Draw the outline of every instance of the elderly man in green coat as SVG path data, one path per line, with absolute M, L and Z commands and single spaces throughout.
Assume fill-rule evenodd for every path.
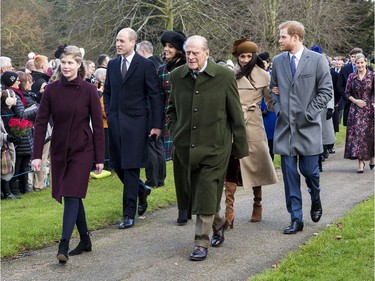
M 217 247 L 224 242 L 224 231 L 227 226 L 225 218 L 219 215 L 220 205 L 224 183 L 224 179 L 231 151 L 239 158 L 249 155 L 245 127 L 234 73 L 226 67 L 219 65 L 208 59 L 209 55 L 208 41 L 203 37 L 196 35 L 188 38 L 184 46 L 186 53 L 187 63 L 171 72 L 171 95 L 167 111 L 169 128 L 175 148 L 173 162 L 178 208 L 187 210 L 196 215 L 195 240 L 195 249 L 190 255 L 191 260 L 202 260 L 206 259 L 208 246 Z M 213 236 L 210 243 L 211 227 L 213 231 Z

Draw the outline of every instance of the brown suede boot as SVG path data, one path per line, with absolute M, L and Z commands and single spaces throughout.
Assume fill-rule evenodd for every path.
M 233 229 L 234 221 L 234 211 L 233 207 L 234 203 L 234 195 L 236 191 L 237 185 L 236 183 L 230 182 L 226 182 L 225 185 L 225 194 L 226 198 L 225 202 L 226 206 L 225 215 L 227 222 L 230 228 Z
M 262 198 L 261 186 L 255 186 L 257 187 L 253 187 L 254 199 L 253 210 L 252 215 L 250 221 L 253 222 L 260 222 L 262 219 L 262 206 L 261 202 Z

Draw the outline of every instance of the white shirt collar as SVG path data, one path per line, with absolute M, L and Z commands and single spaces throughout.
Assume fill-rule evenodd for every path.
M 133 50 L 132 54 L 128 55 L 130 56 L 125 57 L 128 64 L 129 65 L 130 65 L 133 58 L 134 58 L 135 53 Z M 124 56 L 121 57 L 124 58 Z
M 292 54 L 289 52 L 290 59 L 293 55 L 294 55 L 299 63 L 300 60 L 304 49 L 303 47 L 302 49 L 294 54 Z
M 200 73 L 204 71 L 207 66 L 207 60 L 206 60 L 203 66 L 200 70 L 199 73 L 200 71 Z

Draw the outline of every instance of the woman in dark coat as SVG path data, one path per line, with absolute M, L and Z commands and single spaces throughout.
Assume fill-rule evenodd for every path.
M 28 173 L 30 170 L 30 163 L 33 145 L 31 130 L 28 130 L 25 135 L 21 137 L 20 141 L 16 145 L 15 177 L 10 180 L 9 184 L 13 194 L 16 195 L 32 192 L 32 187 L 28 183 Z M 6 71 L 1 77 L 1 80 L 8 90 L 12 90 L 15 94 L 17 101 L 16 106 L 11 108 L 9 113 L 3 118 L 6 130 L 10 133 L 8 125 L 10 118 L 26 119 L 33 121 L 35 118 L 37 111 L 37 107 L 29 107 L 33 104 L 29 99 L 24 96 L 23 93 L 19 87 L 20 83 L 18 73 L 14 72 L 10 72 Z M 1 113 L 7 112 L 6 109 Z
M 80 254 L 84 251 L 91 251 L 91 243 L 86 222 L 84 208 L 82 200 L 86 195 L 90 171 L 94 160 L 96 164 L 96 173 L 100 173 L 104 165 L 104 134 L 100 101 L 95 86 L 83 80 L 84 74 L 82 54 L 76 46 L 67 46 L 61 56 L 61 74 L 60 79 L 48 85 L 42 97 L 40 106 L 35 125 L 34 148 L 32 166 L 34 171 L 40 171 L 43 147 L 49 118 L 52 117 L 54 124 L 51 141 L 51 158 L 53 185 L 51 194 L 60 204 L 64 196 L 64 209 L 62 234 L 57 257 L 60 263 L 65 263 L 68 259 L 69 241 L 76 223 L 81 240 L 79 244 L 69 255 L 75 255 Z
M 363 54 L 357 54 L 356 57 L 355 62 L 357 69 L 357 73 L 351 73 L 348 78 L 345 91 L 344 98 L 351 102 L 348 117 L 344 158 L 351 159 L 358 159 L 358 166 L 357 173 L 363 173 L 365 165 L 365 161 L 370 161 L 369 167 L 373 169 L 375 164 L 374 153 L 374 72 L 367 69 L 367 60 Z
M 170 77 L 170 73 L 176 68 L 186 63 L 185 52 L 183 48 L 183 45 L 186 40 L 185 35 L 181 32 L 171 31 L 167 30 L 163 32 L 161 37 L 161 41 L 163 48 L 164 53 L 163 58 L 166 63 L 159 67 L 158 72 L 159 79 L 160 83 L 160 88 L 164 104 L 164 113 L 166 112 L 171 91 Z M 173 144 L 171 136 L 169 131 L 167 127 L 167 120 L 165 116 L 164 125 L 163 139 L 165 151 L 165 160 L 168 161 L 173 158 Z M 177 224 L 181 226 L 182 225 L 186 224 L 191 215 L 188 214 L 188 210 L 179 210 L 177 221 Z

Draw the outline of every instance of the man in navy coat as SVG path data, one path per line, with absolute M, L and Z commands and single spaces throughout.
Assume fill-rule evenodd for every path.
M 148 159 L 148 142 L 150 137 L 159 138 L 162 125 L 162 103 L 156 71 L 151 62 L 134 51 L 137 38 L 136 32 L 130 28 L 124 28 L 118 32 L 116 39 L 116 49 L 118 56 L 108 63 L 107 72 L 103 95 L 109 130 L 109 146 L 110 164 L 124 184 L 123 199 L 123 219 L 119 226 L 120 229 L 128 228 L 134 225 L 137 203 L 137 196 L 139 195 L 138 215 L 142 215 L 146 211 L 147 205 L 146 199 L 151 190 L 140 180 L 140 168 L 145 167 Z

